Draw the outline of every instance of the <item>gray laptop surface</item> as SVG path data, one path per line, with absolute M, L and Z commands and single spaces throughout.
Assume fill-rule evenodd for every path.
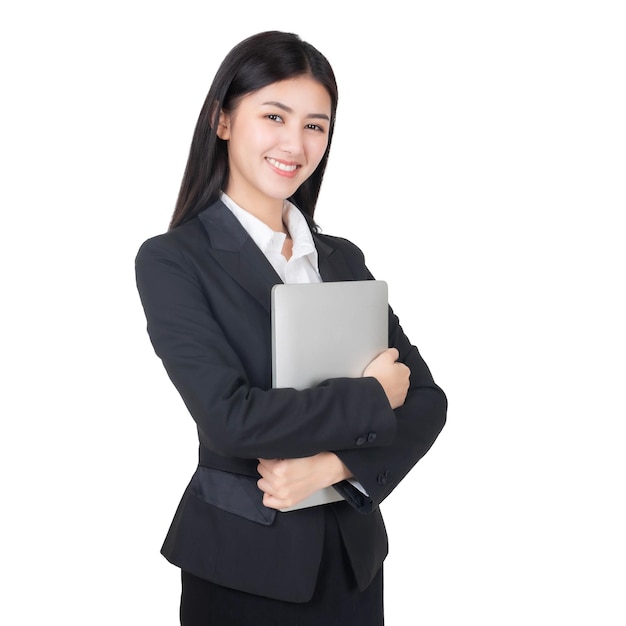
M 388 291 L 386 282 L 369 280 L 304 284 L 278 284 L 272 288 L 272 330 L 273 388 L 290 387 L 302 389 L 316 385 L 326 379 L 336 377 L 360 377 L 364 369 L 370 361 L 388 347 Z
M 329 378 L 340 377 L 360 377 L 366 367 L 374 358 L 388 347 L 388 287 L 385 281 L 368 280 L 303 284 L 279 284 L 274 286 L 271 294 L 272 310 L 272 360 L 273 387 L 302 389 L 314 386 Z M 289 510 L 337 501 L 342 499 L 335 489 L 329 487 L 318 492 Z

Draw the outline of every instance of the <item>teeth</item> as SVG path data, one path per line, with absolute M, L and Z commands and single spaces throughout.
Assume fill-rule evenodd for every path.
M 268 157 L 267 161 L 275 167 L 283 171 L 290 172 L 291 172 L 297 169 L 297 165 L 287 165 L 279 162 L 274 159 Z

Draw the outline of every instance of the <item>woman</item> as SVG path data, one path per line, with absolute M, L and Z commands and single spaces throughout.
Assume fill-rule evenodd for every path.
M 387 536 L 378 506 L 433 444 L 445 422 L 447 401 L 415 347 L 410 344 L 391 309 L 389 313 L 389 348 L 369 365 L 360 379 L 332 379 L 307 390 L 271 389 L 270 288 L 278 282 L 310 282 L 372 279 L 359 249 L 348 241 L 316 232 L 314 211 L 329 153 L 337 105 L 337 88 L 331 66 L 321 53 L 295 35 L 272 31 L 251 36 L 233 48 L 218 70 L 199 117 L 177 203 L 168 232 L 150 239 L 141 246 L 136 261 L 137 282 L 153 346 L 196 422 L 200 444 L 198 468 L 185 491 L 162 548 L 162 554 L 182 571 L 181 622 L 184 626 L 218 624 L 378 625 L 383 623 L 382 563 L 387 553 Z M 319 489 L 332 485 L 345 498 L 339 502 L 281 513 Z

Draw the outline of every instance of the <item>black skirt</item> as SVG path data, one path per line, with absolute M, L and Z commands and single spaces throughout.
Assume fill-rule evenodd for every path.
M 180 616 L 182 626 L 378 626 L 384 625 L 383 610 L 383 576 L 382 567 L 366 590 L 359 591 L 344 548 L 335 516 L 328 506 L 325 517 L 325 534 L 322 560 L 314 594 L 311 600 L 305 603 L 292 603 L 251 594 L 223 587 L 183 571 Z

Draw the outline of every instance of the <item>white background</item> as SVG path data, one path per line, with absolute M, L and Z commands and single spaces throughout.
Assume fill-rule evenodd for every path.
M 382 506 L 392 544 L 386 574 L 387 626 L 626 625 L 624 402 L 624 226 L 626 155 L 626 25 L 619 1 L 479 1 L 262 3 L 258 2 L 60 2 L 4 2 L 0 14 L 1 87 L 2 337 L 1 449 L 2 527 L 0 623 L 10 625 L 177 624 L 179 572 L 159 555 L 159 547 L 197 458 L 194 426 L 150 345 L 134 282 L 134 255 L 143 240 L 167 229 L 196 119 L 218 63 L 238 40 L 266 28 L 294 31 L 323 51 L 336 69 L 341 98 L 335 140 L 316 216 L 325 232 L 349 237 L 363 249 L 372 272 L 389 283 L 391 303 L 450 399 L 449 422 L 431 451 Z

